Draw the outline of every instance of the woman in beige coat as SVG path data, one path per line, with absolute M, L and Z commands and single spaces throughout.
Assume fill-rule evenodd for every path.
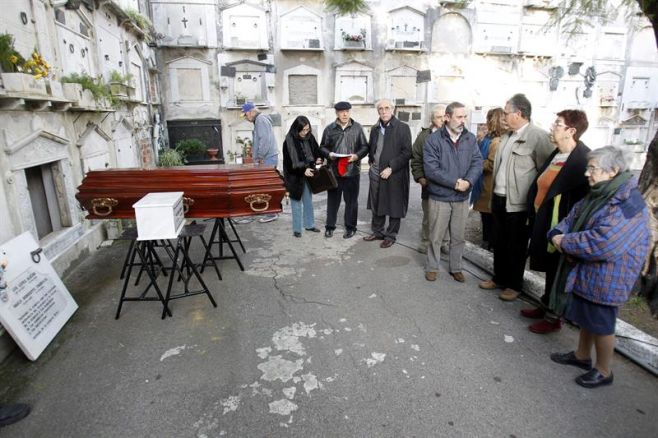
M 490 208 L 490 204 L 493 187 L 493 169 L 496 152 L 500 139 L 506 128 L 504 120 L 504 112 L 502 108 L 495 108 L 488 111 L 487 116 L 487 125 L 488 133 L 479 143 L 480 151 L 483 158 L 483 172 L 482 176 L 475 185 L 472 193 L 473 209 L 481 214 L 483 238 L 483 246 L 489 250 L 493 246 L 492 233 L 493 221 Z

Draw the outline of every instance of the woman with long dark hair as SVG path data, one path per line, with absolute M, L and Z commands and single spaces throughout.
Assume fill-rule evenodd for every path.
M 293 122 L 286 136 L 283 146 L 283 157 L 284 183 L 291 199 L 293 226 L 293 236 L 302 237 L 302 224 L 307 231 L 320 232 L 315 226 L 311 191 L 306 178 L 313 176 L 313 171 L 316 160 L 320 159 L 320 150 L 317 142 L 312 132 L 312 128 L 307 117 L 299 115 Z

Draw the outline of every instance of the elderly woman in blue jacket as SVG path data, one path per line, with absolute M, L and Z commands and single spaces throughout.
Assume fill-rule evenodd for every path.
M 630 172 L 622 151 L 611 145 L 589 152 L 586 174 L 590 187 L 590 193 L 575 205 L 567 217 L 547 234 L 561 255 L 551 300 L 557 309 L 566 307 L 565 318 L 577 324 L 580 328 L 578 345 L 575 351 L 551 354 L 551 360 L 561 364 L 577 366 L 588 371 L 575 379 L 576 383 L 584 387 L 592 388 L 613 383 L 613 376 L 610 366 L 614 350 L 616 317 L 620 306 L 626 302 L 643 265 L 649 246 L 648 212 L 644 201 Z M 591 351 L 593 345 L 596 352 L 596 363 L 592 369 Z

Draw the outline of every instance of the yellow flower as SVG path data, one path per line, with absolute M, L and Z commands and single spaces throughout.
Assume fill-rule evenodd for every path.
M 18 57 L 16 55 L 12 55 L 9 57 L 9 61 L 13 64 L 16 64 L 18 61 Z

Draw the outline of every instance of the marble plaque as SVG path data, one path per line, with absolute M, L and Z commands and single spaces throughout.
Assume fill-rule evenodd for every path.
M 0 322 L 30 360 L 36 360 L 68 320 L 78 307 L 65 286 L 41 250 L 31 233 L 26 232 L 0 246 Z

